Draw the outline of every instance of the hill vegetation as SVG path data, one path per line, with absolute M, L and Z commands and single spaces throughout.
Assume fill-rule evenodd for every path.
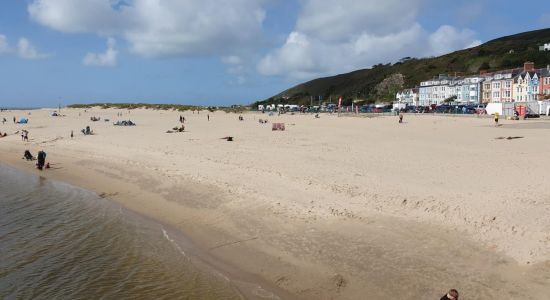
M 371 103 L 389 101 L 394 100 L 396 90 L 415 87 L 422 81 L 428 80 L 439 74 L 445 74 L 461 76 L 477 74 L 482 70 L 493 71 L 522 67 L 525 61 L 533 61 L 537 68 L 546 67 L 550 62 L 550 52 L 539 51 L 539 45 L 550 42 L 550 28 L 503 37 L 492 40 L 479 46 L 436 57 L 424 58 L 416 58 L 406 57 L 393 64 L 378 64 L 369 69 L 364 69 L 334 76 L 316 79 L 293 87 L 265 100 L 256 102 L 251 105 L 255 107 L 259 104 L 284 104 L 288 103 L 310 105 L 311 101 L 315 104 L 322 102 L 329 102 L 330 98 L 334 104 L 341 95 L 344 105 L 349 105 L 355 99 L 361 99 Z

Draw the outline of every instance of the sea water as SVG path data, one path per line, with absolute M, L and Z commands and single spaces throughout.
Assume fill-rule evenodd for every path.
M 0 299 L 242 299 L 243 295 L 224 275 L 201 267 L 189 257 L 164 226 L 119 207 L 114 203 L 91 192 L 56 181 L 47 180 L 42 177 L 22 173 L 12 168 L 0 165 Z

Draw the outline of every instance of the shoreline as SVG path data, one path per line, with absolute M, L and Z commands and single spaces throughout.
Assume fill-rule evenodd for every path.
M 123 196 L 117 200 L 112 199 L 115 194 L 108 194 L 98 191 L 102 189 L 89 188 L 88 184 L 81 181 L 73 181 L 64 177 L 53 174 L 46 174 L 40 171 L 34 172 L 13 161 L 7 162 L 2 160 L 0 163 L 9 168 L 12 168 L 24 174 L 31 176 L 38 176 L 92 192 L 100 198 L 108 200 L 112 205 L 121 207 L 129 213 L 134 214 L 147 222 L 160 225 L 165 238 L 177 247 L 181 247 L 187 257 L 193 260 L 195 264 L 201 265 L 203 269 L 215 275 L 220 276 L 233 285 L 248 299 L 294 299 L 287 292 L 257 276 L 248 273 L 229 263 L 209 254 L 207 249 L 202 249 L 196 245 L 194 240 L 190 239 L 182 229 L 160 218 L 156 218 L 153 214 L 141 212 L 133 207 L 127 205 L 128 201 L 132 201 L 136 197 Z
M 134 157 L 122 159 L 121 150 L 109 145 L 88 144 L 76 148 L 73 141 L 49 142 L 59 133 L 53 133 L 42 142 L 36 140 L 26 145 L 22 144 L 0 145 L 3 152 L 0 158 L 17 167 L 26 169 L 30 164 L 17 159 L 25 146 L 46 146 L 48 154 L 55 164 L 42 174 L 92 191 L 141 214 L 172 225 L 197 244 L 198 248 L 249 273 L 262 278 L 299 298 L 359 298 L 361 294 L 384 298 L 398 290 L 402 294 L 400 287 L 386 286 L 385 281 L 400 278 L 404 289 L 418 284 L 414 280 L 433 283 L 430 288 L 423 287 L 423 296 L 432 296 L 453 286 L 468 290 L 478 290 L 480 295 L 495 297 L 489 292 L 503 288 L 502 282 L 522 282 L 525 287 L 530 286 L 532 295 L 545 292 L 544 288 L 513 276 L 517 272 L 530 274 L 527 278 L 537 278 L 545 274 L 547 265 L 544 261 L 534 267 L 521 266 L 500 253 L 502 249 L 484 246 L 462 235 L 468 231 L 453 229 L 447 225 L 436 228 L 416 217 L 396 218 L 391 210 L 371 208 L 357 210 L 355 206 L 336 204 L 346 199 L 356 202 L 363 195 L 352 187 L 333 185 L 330 190 L 337 199 L 326 201 L 323 191 L 311 190 L 300 183 L 309 181 L 314 187 L 320 184 L 308 174 L 284 174 L 285 161 L 278 167 L 267 161 L 270 170 L 255 168 L 236 157 L 242 168 L 258 181 L 255 185 L 266 187 L 267 181 L 276 186 L 264 192 L 252 190 L 250 185 L 231 184 L 237 177 L 222 183 L 209 172 L 226 172 L 243 175 L 240 171 L 224 167 L 232 161 L 223 160 L 215 151 L 197 161 L 191 157 L 198 152 L 184 153 L 185 159 L 179 162 L 169 149 L 159 153 L 159 149 L 145 145 L 131 151 Z M 238 155 L 252 146 L 249 135 L 243 137 L 244 148 L 239 148 L 239 143 L 218 145 L 234 152 L 231 156 Z M 198 151 L 206 151 L 221 132 L 217 132 L 207 143 L 197 146 Z M 463 270 L 474 261 L 481 265 L 478 274 L 470 275 L 471 270 Z M 466 279 L 493 284 L 486 288 L 470 283 Z M 304 122 L 302 116 L 283 116 L 295 122 Z M 191 138 L 185 141 L 184 152 L 192 146 L 193 130 Z M 464 250 L 456 252 L 452 246 L 455 239 Z M 163 116 L 163 112 L 136 112 L 128 117 L 143 113 Z M 446 272 L 444 280 L 429 277 Z M 290 144 L 283 142 L 284 149 L 294 147 L 295 139 Z M 442 255 L 432 261 L 425 260 L 436 253 Z M 337 122 L 346 124 L 358 121 L 342 119 Z M 383 194 L 375 189 L 368 196 Z M 214 118 L 229 117 L 214 112 Z M 108 129 L 103 125 L 98 139 Z M 454 259 L 458 261 L 449 266 L 444 263 Z M 158 159 L 164 155 L 169 157 L 167 162 Z M 188 168 L 183 174 L 176 166 Z M 137 142 L 125 139 L 130 147 Z M 284 181 L 287 191 L 279 190 Z M 418 296 L 418 289 L 407 296 Z M 119 128 L 121 132 L 129 132 L 130 128 Z M 373 279 L 374 274 L 379 274 L 382 279 Z M 190 118 L 193 126 L 195 116 L 185 116 Z M 401 206 L 404 199 L 395 199 Z M 245 118 L 257 118 L 246 113 Z M 422 248 L 425 253 L 414 254 Z M 491 276 L 497 276 L 498 280 L 490 280 Z M 103 149 L 114 156 L 103 154 Z M 404 249 L 393 249 L 397 244 Z M 525 296 L 530 292 L 519 290 Z M 179 113 L 164 112 L 175 116 Z M 392 265 L 397 269 L 385 269 Z M 100 110 L 93 113 L 108 113 Z

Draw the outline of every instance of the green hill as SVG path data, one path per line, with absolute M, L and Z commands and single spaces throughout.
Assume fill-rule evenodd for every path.
M 407 57 L 394 64 L 378 64 L 369 69 L 363 69 L 344 74 L 312 80 L 284 91 L 268 99 L 254 103 L 253 108 L 259 104 L 286 103 L 309 105 L 313 97 L 313 103 L 317 104 L 320 97 L 324 103 L 332 99 L 333 104 L 342 95 L 345 105 L 349 105 L 353 99 L 362 99 L 368 102 L 386 101 L 393 100 L 396 91 L 402 88 L 409 88 L 417 86 L 421 81 L 427 80 L 439 74 L 466 75 L 478 74 L 480 70 L 494 71 L 522 67 L 525 61 L 533 61 L 537 68 L 543 68 L 550 64 L 550 52 L 539 51 L 539 46 L 550 41 L 550 28 L 512 35 L 492 40 L 476 47 L 458 51 L 438 57 L 424 58 L 413 58 Z

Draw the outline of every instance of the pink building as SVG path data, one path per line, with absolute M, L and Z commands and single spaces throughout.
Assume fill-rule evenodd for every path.
M 550 65 L 545 69 L 540 70 L 540 76 L 539 81 L 540 79 L 539 90 L 539 100 L 550 100 Z

